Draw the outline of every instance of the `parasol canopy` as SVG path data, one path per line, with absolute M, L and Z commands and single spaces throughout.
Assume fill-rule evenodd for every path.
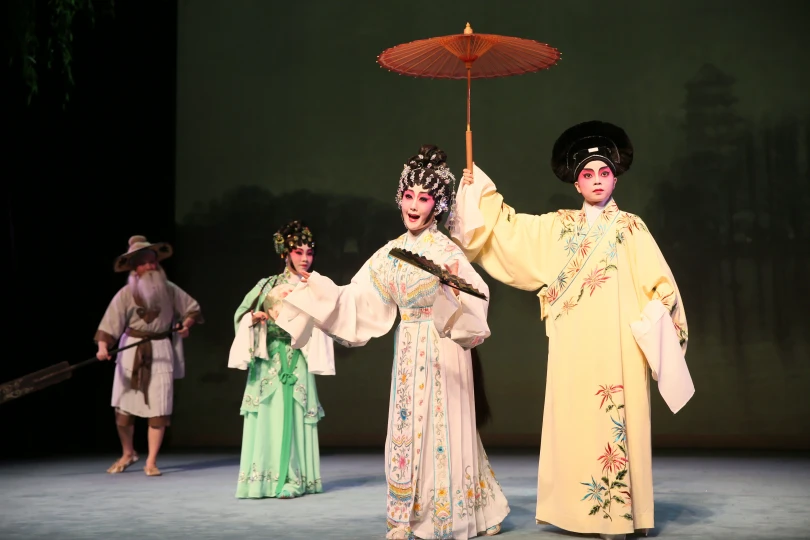
M 389 48 L 377 57 L 377 61 L 381 67 L 400 74 L 424 78 L 447 79 L 467 79 L 467 168 L 472 170 L 471 91 L 471 79 L 504 77 L 545 70 L 556 64 L 561 57 L 560 52 L 547 44 L 528 39 L 490 34 L 475 34 L 468 22 L 463 33 L 414 41 Z

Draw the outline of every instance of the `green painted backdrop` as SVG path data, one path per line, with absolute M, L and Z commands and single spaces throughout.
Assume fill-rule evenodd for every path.
M 383 49 L 406 41 L 460 32 L 468 20 L 476 32 L 519 36 L 549 43 L 562 51 L 562 61 L 549 72 L 472 82 L 476 162 L 495 180 L 508 202 L 522 212 L 537 213 L 581 205 L 574 191 L 554 178 L 549 167 L 550 147 L 561 131 L 580 120 L 601 119 L 626 127 L 637 152 L 632 171 L 620 180 L 615 197 L 621 208 L 642 215 L 661 245 L 683 293 L 692 336 L 687 358 L 698 393 L 681 413 L 672 416 L 653 387 L 653 426 L 657 445 L 808 446 L 810 438 L 810 342 L 807 309 L 810 247 L 810 180 L 808 149 L 810 70 L 800 67 L 810 50 L 802 34 L 810 21 L 788 2 L 772 1 L 752 7 L 729 1 L 586 1 L 344 2 L 321 0 L 287 3 L 263 1 L 179 2 L 177 69 L 177 255 L 174 279 L 201 301 L 208 322 L 187 341 L 188 377 L 177 387 L 174 444 L 238 446 L 242 432 L 238 407 L 246 373 L 226 369 L 234 309 L 258 279 L 281 268 L 272 250 L 271 235 L 287 219 L 309 221 L 320 245 L 315 268 L 345 284 L 371 253 L 403 230 L 393 200 L 401 164 L 426 141 L 446 149 L 458 175 L 464 163 L 465 82 L 404 78 L 378 68 L 374 59 Z M 480 348 L 495 420 L 481 433 L 488 445 L 538 445 L 542 421 L 547 346 L 536 297 L 491 281 L 490 325 L 494 336 Z M 391 334 L 357 350 L 337 349 L 337 377 L 319 377 L 319 389 L 326 413 L 321 432 L 323 445 L 381 444 L 385 434 L 393 340 Z

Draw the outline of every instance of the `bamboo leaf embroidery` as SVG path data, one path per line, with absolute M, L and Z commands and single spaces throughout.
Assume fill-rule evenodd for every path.
M 632 508 L 630 490 L 628 483 L 624 481 L 629 473 L 629 461 L 626 448 L 620 442 L 624 441 L 626 437 L 625 419 L 619 411 L 624 408 L 624 404 L 615 402 L 614 395 L 618 399 L 618 394 L 623 394 L 623 385 L 617 385 L 606 384 L 600 386 L 594 396 L 601 398 L 599 408 L 604 409 L 611 421 L 614 440 L 607 443 L 602 454 L 597 459 L 601 466 L 603 474 L 598 482 L 592 477 L 590 482 L 579 482 L 589 489 L 581 500 L 600 503 L 591 507 L 588 515 L 593 516 L 601 514 L 602 518 L 613 521 L 612 506 L 614 502 L 626 508 Z M 619 516 L 632 521 L 632 511 Z M 619 416 L 615 418 L 611 411 Z

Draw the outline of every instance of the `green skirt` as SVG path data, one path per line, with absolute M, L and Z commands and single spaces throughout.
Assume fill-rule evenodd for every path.
M 299 350 L 292 349 L 288 341 L 275 339 L 268 343 L 269 360 L 255 359 L 251 362 L 241 413 L 244 417 L 244 425 L 239 475 L 236 498 L 298 497 L 305 494 L 322 492 L 317 424 L 322 414 L 315 387 L 314 376 L 308 373 L 306 360 Z

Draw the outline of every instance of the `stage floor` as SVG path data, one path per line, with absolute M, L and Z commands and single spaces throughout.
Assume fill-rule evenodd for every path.
M 382 454 L 324 454 L 321 461 L 325 493 L 292 500 L 237 500 L 234 496 L 238 466 L 238 454 L 167 454 L 159 461 L 163 477 L 145 477 L 140 462 L 121 475 L 109 475 L 104 472 L 117 456 L 108 456 L 0 463 L 0 536 L 3 540 L 40 538 L 61 539 L 250 539 L 254 538 L 305 539 L 384 539 L 385 530 L 385 485 Z M 656 528 L 649 536 L 671 539 L 810 539 L 810 456 L 793 454 L 742 455 L 704 453 L 659 455 L 654 458 Z M 566 533 L 554 527 L 535 525 L 537 454 L 500 454 L 492 451 L 491 462 L 512 508 L 500 538 L 562 539 L 595 537 Z

